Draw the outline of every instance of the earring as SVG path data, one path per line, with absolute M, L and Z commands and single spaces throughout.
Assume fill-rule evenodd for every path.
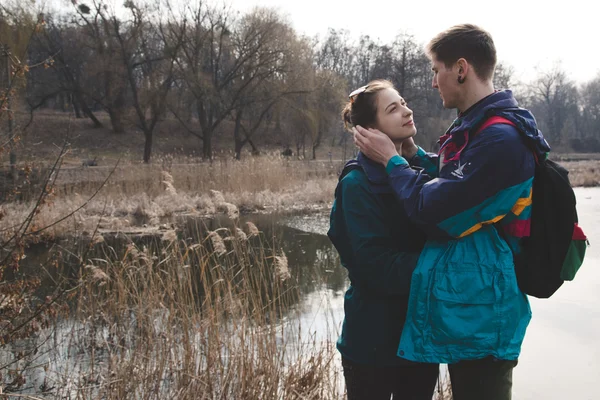
M 465 82 L 466 78 L 461 76 L 460 77 L 459 75 L 457 80 L 459 84 L 463 84 Z

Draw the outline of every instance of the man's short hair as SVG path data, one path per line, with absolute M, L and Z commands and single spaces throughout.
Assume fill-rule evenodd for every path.
M 461 58 L 467 59 L 465 60 L 474 67 L 476 75 L 482 80 L 492 80 L 497 60 L 496 49 L 492 37 L 488 32 L 477 26 L 472 24 L 463 24 L 454 26 L 439 34 L 431 40 L 427 46 L 427 52 L 430 58 L 434 58 L 439 61 L 444 63 L 448 69 L 457 61 Z

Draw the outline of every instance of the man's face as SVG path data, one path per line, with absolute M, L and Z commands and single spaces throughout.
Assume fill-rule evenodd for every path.
M 432 87 L 438 89 L 443 102 L 443 106 L 446 108 L 457 108 L 460 97 L 460 85 L 457 80 L 458 76 L 457 66 L 453 66 L 452 68 L 447 68 L 445 64 L 434 57 L 432 60 L 432 68 L 433 74 L 432 83 Z

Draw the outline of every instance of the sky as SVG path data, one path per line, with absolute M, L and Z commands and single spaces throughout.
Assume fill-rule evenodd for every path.
M 233 9 L 245 12 L 256 6 L 274 7 L 282 13 L 299 33 L 324 37 L 329 28 L 346 29 L 357 39 L 362 33 L 382 42 L 391 42 L 398 33 L 412 34 L 418 43 L 425 45 L 433 36 L 456 23 L 474 23 L 489 31 L 493 36 L 500 61 L 513 67 L 515 71 L 514 79 L 526 83 L 534 79 L 538 71 L 547 71 L 559 64 L 571 79 L 581 84 L 600 75 L 600 7 L 590 0 L 569 0 L 560 2 L 549 0 L 457 0 L 412 0 L 408 1 L 390 0 L 207 0 L 214 4 L 228 3 Z M 34 0 L 50 6 L 65 9 L 72 7 L 71 0 Z M 102 0 L 122 9 L 124 0 Z M 185 4 L 204 0 L 173 0 Z M 92 0 L 77 0 L 84 3 Z
M 383 42 L 389 42 L 400 32 L 412 33 L 418 42 L 424 44 L 437 33 L 455 24 L 462 23 L 475 23 L 490 32 L 495 42 L 499 60 L 512 66 L 515 70 L 515 78 L 524 82 L 532 80 L 538 71 L 550 70 L 558 63 L 574 81 L 581 83 L 594 79 L 600 72 L 600 53 L 599 49 L 600 29 L 600 7 L 589 0 L 550 1 L 530 0 L 513 1 L 467 0 L 454 1 L 424 0 L 401 1 L 385 0 L 228 0 L 235 9 L 246 11 L 258 5 L 278 8 L 289 20 L 297 31 L 311 36 L 318 34 L 323 38 L 328 28 L 347 29 L 355 38 L 364 33 Z

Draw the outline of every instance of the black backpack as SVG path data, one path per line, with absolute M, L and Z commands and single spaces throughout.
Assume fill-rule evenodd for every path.
M 578 218 L 576 208 L 576 198 L 568 177 L 568 171 L 557 163 L 548 159 L 539 159 L 536 155 L 536 165 L 532 193 L 532 208 L 530 236 L 521 239 L 521 253 L 514 256 L 516 274 L 519 287 L 526 294 L 540 298 L 550 298 L 565 280 L 573 280 L 583 261 L 588 243 L 586 236 L 578 225 Z M 486 121 L 477 131 L 495 123 L 503 123 L 515 126 L 512 122 L 504 118 L 495 116 L 493 121 Z M 497 227 L 500 234 L 505 235 L 502 227 Z M 519 134 L 525 135 L 519 130 Z
M 584 259 L 587 243 L 587 239 L 578 225 L 578 219 L 576 209 L 576 199 L 568 178 L 568 171 L 557 163 L 550 160 L 542 160 L 536 167 L 533 184 L 531 227 L 530 236 L 522 239 L 522 253 L 515 256 L 515 265 L 518 283 L 522 291 L 530 295 L 540 298 L 549 298 L 562 285 L 565 280 L 573 280 Z

